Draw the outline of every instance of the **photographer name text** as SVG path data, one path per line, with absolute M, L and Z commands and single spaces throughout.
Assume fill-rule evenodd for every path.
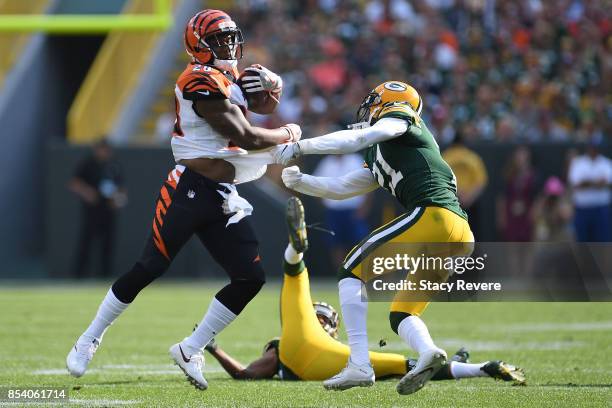
M 377 279 L 372 282 L 372 286 L 375 291 L 442 291 L 450 293 L 453 291 L 502 291 L 502 284 L 498 282 L 469 282 L 460 279 L 453 282 L 436 282 L 424 279 L 417 281 L 402 280 L 397 282 L 386 282 L 381 279 Z

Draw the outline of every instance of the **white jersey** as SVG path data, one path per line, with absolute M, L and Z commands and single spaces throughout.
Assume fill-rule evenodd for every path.
M 171 146 L 176 163 L 183 159 L 206 158 L 214 158 L 223 159 L 231 163 L 235 168 L 235 183 L 239 184 L 257 179 L 264 175 L 268 164 L 272 163 L 272 152 L 275 148 L 254 152 L 249 152 L 237 146 L 233 145 L 230 139 L 218 133 L 201 117 L 196 113 L 193 106 L 196 100 L 205 99 L 226 98 L 246 113 L 247 103 L 240 87 L 226 74 L 214 67 L 205 65 L 189 64 L 185 70 L 179 77 L 175 86 L 176 118 Z

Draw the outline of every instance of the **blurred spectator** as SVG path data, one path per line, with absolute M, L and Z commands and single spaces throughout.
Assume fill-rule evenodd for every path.
M 503 195 L 498 198 L 497 209 L 497 221 L 502 240 L 510 242 L 527 242 L 532 239 L 533 223 L 531 212 L 537 190 L 536 185 L 536 173 L 532 166 L 530 150 L 524 146 L 519 146 L 514 151 L 505 171 L 505 185 Z
M 532 212 L 532 216 L 535 224 L 534 241 L 563 242 L 573 241 L 571 225 L 573 213 L 572 207 L 570 202 L 565 195 L 565 187 L 560 179 L 556 177 L 549 177 L 545 183 L 543 191 L 536 201 Z
M 228 10 L 245 31 L 246 45 L 261 63 L 280 73 L 285 80 L 285 102 L 299 100 L 305 86 L 311 92 L 298 104 L 277 112 L 307 126 L 314 115 L 330 128 L 342 127 L 351 122 L 355 106 L 367 91 L 383 80 L 405 80 L 415 86 L 425 101 L 423 116 L 428 121 L 437 121 L 437 136 L 449 139 L 453 128 L 473 129 L 466 137 L 479 140 L 542 141 L 588 140 L 593 137 L 604 138 L 612 129 L 612 22 L 612 8 L 602 1 L 580 0 L 543 1 L 539 0 L 502 1 L 488 0 L 465 1 L 449 0 L 315 0 L 303 1 L 260 0 L 229 2 Z
M 477 237 L 479 230 L 479 220 L 480 216 L 478 200 L 487 185 L 488 179 L 487 171 L 483 161 L 477 153 L 465 146 L 462 133 L 457 131 L 453 142 L 443 153 L 443 157 L 453 171 L 456 177 L 459 200 L 463 208 L 467 211 L 470 221 L 470 225 Z
M 612 164 L 610 160 L 599 153 L 599 142 L 593 141 L 588 146 L 585 154 L 574 158 L 570 165 L 568 178 L 573 191 L 573 200 L 575 211 L 574 225 L 577 241 L 582 242 L 609 242 L 612 237 L 612 227 L 610 217 L 610 210 L 611 198 L 610 187 L 612 183 Z
M 326 227 L 334 231 L 335 235 L 329 237 L 330 251 L 334 266 L 339 266 L 348 251 L 367 235 L 369 229 L 366 221 L 369 209 L 369 196 L 364 195 L 342 200 L 335 200 L 323 199 L 322 202 L 325 208 L 325 217 Z M 332 155 L 326 156 L 320 161 L 313 174 L 320 177 L 336 177 L 363 167 L 363 160 L 359 155 L 351 154 L 349 155 Z
M 100 274 L 105 277 L 110 276 L 113 263 L 113 258 L 115 238 L 115 220 L 117 210 L 126 204 L 127 196 L 123 183 L 120 166 L 113 159 L 113 150 L 106 140 L 97 143 L 93 149 L 93 154 L 87 157 L 78 164 L 74 176 L 67 187 L 78 196 L 81 202 L 81 223 L 76 252 L 74 256 L 73 277 L 80 278 L 87 276 L 91 250 L 95 239 L 99 239 L 100 253 Z

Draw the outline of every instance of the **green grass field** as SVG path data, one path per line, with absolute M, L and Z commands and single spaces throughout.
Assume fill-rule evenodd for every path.
M 93 315 L 106 290 L 107 286 L 16 286 L 0 288 L 0 386 L 68 386 L 72 406 L 121 406 L 166 407 L 193 406 L 262 407 L 408 406 L 413 407 L 603 407 L 612 405 L 612 303 L 478 303 L 432 304 L 424 316 L 437 343 L 452 352 L 462 345 L 470 348 L 473 362 L 500 358 L 525 368 L 528 378 L 528 387 L 515 387 L 488 379 L 431 382 L 421 391 L 410 396 L 399 396 L 395 391 L 395 380 L 381 381 L 371 388 L 335 392 L 325 391 L 319 382 L 303 383 L 274 381 L 240 382 L 231 380 L 209 356 L 206 367 L 209 389 L 203 392 L 197 391 L 186 382 L 181 372 L 171 364 L 167 352 L 169 346 L 186 335 L 203 314 L 213 293 L 223 285 L 219 282 L 200 282 L 193 284 L 158 284 L 146 289 L 136 301 L 108 332 L 87 374 L 79 379 L 69 378 L 64 367 L 66 353 Z M 279 333 L 278 299 L 279 285 L 269 284 L 233 325 L 217 338 L 220 345 L 245 363 L 259 355 L 265 342 Z M 389 328 L 385 304 L 371 304 L 369 314 L 370 343 L 376 350 L 379 338 L 387 339 L 385 350 L 406 353 L 405 349 Z M 313 287 L 313 298 L 337 305 L 337 295 L 333 285 Z

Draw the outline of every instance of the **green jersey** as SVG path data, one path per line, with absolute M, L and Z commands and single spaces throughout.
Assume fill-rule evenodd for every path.
M 397 105 L 389 109 L 384 109 L 379 119 L 390 117 L 405 119 L 409 125 L 407 132 L 400 136 L 371 146 L 366 149 L 364 155 L 366 164 L 375 177 L 379 184 L 397 198 L 402 205 L 409 211 L 417 207 L 437 206 L 450 210 L 467 220 L 467 215 L 460 206 L 457 195 L 456 179 L 451 169 L 441 156 L 439 147 L 432 134 L 421 119 L 409 108 Z

